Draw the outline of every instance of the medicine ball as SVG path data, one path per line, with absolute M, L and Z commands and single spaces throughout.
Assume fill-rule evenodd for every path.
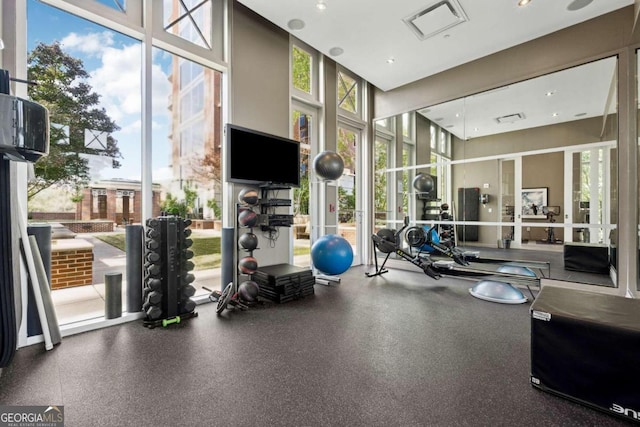
M 256 235 L 252 233 L 244 233 L 239 237 L 238 242 L 242 248 L 248 251 L 252 251 L 256 249 L 258 245 L 258 239 Z
M 238 223 L 243 227 L 253 227 L 257 224 L 258 218 L 257 214 L 253 211 L 249 209 L 241 211 L 238 217 Z
M 245 205 L 254 206 L 258 204 L 259 200 L 259 194 L 257 189 L 248 187 L 245 187 L 239 192 L 238 199 L 240 203 Z
M 259 294 L 259 286 L 256 282 L 252 281 L 246 281 L 241 283 L 238 289 L 238 293 L 241 298 L 246 301 L 251 302 L 256 300 Z
M 258 265 L 257 260 L 253 257 L 249 256 L 241 258 L 238 264 L 238 267 L 241 272 L 245 274 L 252 274 L 256 272 L 258 267 Z

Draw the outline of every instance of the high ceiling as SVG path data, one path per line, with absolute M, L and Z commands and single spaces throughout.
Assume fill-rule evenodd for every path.
M 517 0 L 405 0 L 398 1 L 383 0 L 238 0 L 243 4 L 379 88 L 387 91 L 505 49 L 633 4 L 633 0 L 531 0 L 528 5 L 520 7 Z M 324 4 L 325 9 L 317 8 L 318 3 Z
M 595 117 L 601 117 L 616 111 L 617 100 L 616 85 L 616 60 L 614 56 L 604 59 L 474 95 L 418 110 L 418 113 L 426 117 L 457 137 L 464 140 L 485 136 Z

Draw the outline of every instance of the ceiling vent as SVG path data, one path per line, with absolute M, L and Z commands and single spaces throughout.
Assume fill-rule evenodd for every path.
M 513 123 L 524 119 L 525 117 L 524 113 L 514 113 L 516 114 L 512 114 L 499 117 L 495 119 L 498 124 Z
M 468 20 L 462 8 L 456 0 L 439 1 L 428 7 L 410 15 L 403 20 L 419 40 L 425 40 L 435 35 L 451 28 Z

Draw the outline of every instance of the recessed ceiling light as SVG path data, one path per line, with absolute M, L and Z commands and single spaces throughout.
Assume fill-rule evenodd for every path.
M 461 117 L 460 116 L 460 113 L 456 113 L 455 116 L 457 118 Z
M 555 112 L 551 115 L 554 117 L 558 117 L 559 115 L 559 113 Z
M 545 93 L 545 96 L 549 97 L 554 95 L 557 92 L 553 91 L 549 91 Z
M 323 2 L 325 1 L 318 1 L 316 5 L 317 9 L 321 10 L 325 10 L 327 7 L 327 5 Z
M 480 128 L 476 127 L 475 126 L 474 131 L 479 131 L 479 129 Z
M 525 6 L 530 3 L 531 0 L 519 0 L 518 2 L 518 6 L 522 7 Z
M 341 47 L 334 47 L 330 49 L 329 52 L 331 56 L 338 56 L 345 52 L 344 51 Z
M 567 6 L 567 10 L 570 11 L 576 11 L 581 9 L 589 5 L 594 0 L 574 0 Z
M 304 28 L 305 26 L 305 22 L 300 19 L 291 19 L 287 24 L 288 28 L 292 30 L 300 30 Z
M 390 58 L 385 61 L 389 64 L 393 64 L 395 61 L 395 59 L 394 58 Z

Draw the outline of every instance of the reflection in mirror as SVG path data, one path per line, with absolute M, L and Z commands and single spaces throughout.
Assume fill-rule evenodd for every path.
M 610 269 L 609 252 L 615 254 L 617 211 L 617 57 L 611 57 L 536 78 L 418 110 L 415 119 L 415 164 L 408 167 L 411 172 L 428 174 L 434 178 L 435 192 L 429 202 L 414 191 L 415 208 L 408 213 L 413 223 L 428 225 L 442 222 L 442 205 L 447 204 L 456 246 L 488 253 L 500 250 L 502 255 L 534 260 L 551 259 L 553 278 L 615 287 L 615 256 Z M 376 179 L 391 181 L 404 165 L 392 159 L 383 173 L 381 163 L 376 163 Z M 567 262 L 567 254 L 586 253 L 575 265 L 573 258 Z M 386 206 L 398 206 L 386 194 Z M 383 127 L 379 122 L 376 128 L 379 141 Z M 384 122 L 401 120 L 393 117 Z

